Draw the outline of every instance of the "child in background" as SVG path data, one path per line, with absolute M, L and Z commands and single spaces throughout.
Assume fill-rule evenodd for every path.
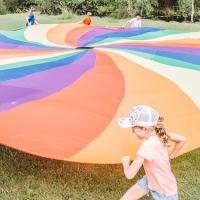
M 83 24 L 86 25 L 92 25 L 92 20 L 90 16 L 91 16 L 91 12 L 87 12 L 87 16 L 83 18 L 81 22 L 78 22 Z
M 31 26 L 39 23 L 36 21 L 35 15 L 35 11 L 36 11 L 34 7 L 32 7 L 31 6 L 30 11 L 26 19 L 27 21 L 26 26 Z
M 123 27 L 126 27 L 128 23 L 129 25 L 130 23 L 130 27 L 133 28 L 141 28 L 142 26 L 142 21 L 140 16 L 138 14 L 136 17 L 127 21 Z
M 124 118 L 120 118 L 118 122 L 121 127 L 126 128 L 131 128 L 133 133 L 140 139 L 144 139 L 137 153 L 137 156 L 132 163 L 129 156 L 122 157 L 122 162 L 125 175 L 128 179 L 132 179 L 137 173 L 143 164 L 146 175 L 127 191 L 121 199 L 122 200 L 135 200 L 140 198 L 146 195 L 150 192 L 154 200 L 178 200 L 178 196 L 177 183 L 174 175 L 171 170 L 169 159 L 173 159 L 180 150 L 184 145 L 186 141 L 186 138 L 180 135 L 166 132 L 162 123 L 163 119 L 154 109 L 148 106 L 143 105 L 139 105 L 134 107 L 130 112 L 128 117 Z M 169 155 L 167 148 L 169 140 L 175 142 L 175 145 L 171 153 Z

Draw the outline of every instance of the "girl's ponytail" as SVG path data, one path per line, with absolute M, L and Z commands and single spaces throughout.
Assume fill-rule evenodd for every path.
M 161 123 L 165 120 L 164 119 L 163 117 L 159 117 L 158 123 L 157 124 L 155 128 L 155 130 L 157 134 L 160 138 L 162 140 L 163 144 L 167 146 L 170 138 L 165 129 L 163 124 Z

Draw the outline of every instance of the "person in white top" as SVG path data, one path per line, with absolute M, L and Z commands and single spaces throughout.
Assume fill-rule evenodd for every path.
M 127 21 L 123 27 L 126 27 L 129 23 L 130 25 L 130 27 L 133 28 L 141 28 L 142 24 L 142 20 L 140 16 L 138 14 L 136 17 Z

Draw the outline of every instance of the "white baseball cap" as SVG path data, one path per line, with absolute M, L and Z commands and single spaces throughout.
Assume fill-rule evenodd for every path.
M 93 14 L 91 12 L 86 12 L 88 13 L 85 15 L 90 16 Z
M 128 128 L 138 126 L 145 127 L 149 127 L 156 126 L 158 122 L 159 118 L 159 115 L 156 110 L 149 106 L 145 105 L 138 105 L 134 107 L 133 107 L 131 111 L 129 113 L 128 117 L 123 117 L 118 120 L 118 124 L 123 128 Z

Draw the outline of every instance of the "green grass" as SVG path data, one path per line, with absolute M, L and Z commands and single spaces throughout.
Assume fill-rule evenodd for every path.
M 195 31 L 200 31 L 200 22 L 194 23 L 182 23 L 171 21 L 173 22 L 158 21 L 143 19 L 142 23 L 144 27 L 154 27 L 166 29 L 180 30 Z M 25 27 L 25 23 L 26 14 L 8 14 L 6 15 L 0 15 L 0 29 L 9 30 L 14 30 L 20 28 Z M 37 15 L 37 21 L 42 24 L 48 23 L 52 24 L 53 23 L 64 23 L 79 22 L 83 17 L 84 16 L 80 16 L 74 15 L 74 18 L 68 19 L 69 20 L 61 19 L 64 17 L 61 15 L 55 16 L 41 15 Z M 106 17 L 102 18 L 96 17 L 92 17 L 94 25 L 98 25 L 102 26 L 106 25 L 107 26 L 120 26 L 124 24 L 127 19 L 123 19 L 119 20 Z
M 142 169 L 133 180 L 128 180 L 124 177 L 121 165 L 105 165 L 85 164 L 73 163 L 61 161 L 51 160 L 30 155 L 0 145 L 0 194 L 0 200 L 114 200 L 118 200 L 126 190 L 134 184 L 137 180 L 143 176 L 144 173 Z M 199 200 L 200 194 L 199 188 L 200 182 L 200 149 L 199 149 L 181 156 L 172 161 L 172 169 L 177 179 L 180 193 L 180 200 Z M 142 199 L 145 200 L 150 200 L 149 196 Z
M 133 180 L 128 180 L 124 177 L 121 165 L 99 165 L 72 163 L 46 159 L 34 156 L 2 146 L 0 146 L 0 200 L 118 200 L 126 191 L 130 187 L 140 178 L 145 174 L 142 169 Z M 177 179 L 180 193 L 180 200 L 200 200 L 200 149 L 199 149 L 180 156 L 171 162 L 173 171 Z M 191 24 L 185 23 L 169 22 L 147 20 L 143 20 L 143 26 L 157 27 L 162 28 L 178 30 L 188 30 L 195 31 L 199 30 L 199 23 Z M 26 14 L 16 14 L 14 15 L 4 15 L 0 16 L 0 29 L 8 30 L 12 30 L 24 27 Z M 62 20 L 60 16 L 50 16 L 40 15 L 37 20 L 41 23 L 67 23 L 80 21 L 81 17 L 76 15 L 74 19 L 66 20 Z M 108 18 L 103 18 L 93 17 L 95 25 L 105 25 L 120 26 L 127 20 L 119 20 Z M 144 197 L 143 200 L 150 200 L 150 197 Z

